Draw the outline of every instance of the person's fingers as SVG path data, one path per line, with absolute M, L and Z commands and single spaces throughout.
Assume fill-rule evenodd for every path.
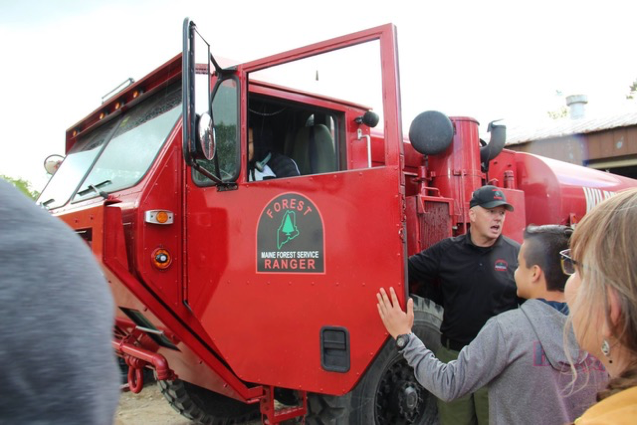
M 379 290 L 380 294 L 383 298 L 387 298 L 387 294 L 384 288 L 382 286 Z
M 387 319 L 390 313 L 390 311 L 391 305 L 386 302 L 380 294 L 377 294 L 377 300 L 378 298 L 377 306 L 381 319 L 384 324 Z
M 381 309 L 384 313 L 384 311 L 386 308 L 384 301 L 380 293 L 378 293 L 376 294 L 377 300 L 377 304 L 380 310 Z
M 414 322 L 414 302 L 412 298 L 409 298 L 407 304 L 407 321 L 410 331 L 413 326 Z
M 397 307 L 400 308 L 399 305 L 398 299 L 395 291 L 393 287 L 390 287 L 391 298 L 392 304 L 393 307 Z
M 380 288 L 380 292 L 381 296 L 386 308 L 391 308 L 392 305 L 390 300 L 384 288 Z

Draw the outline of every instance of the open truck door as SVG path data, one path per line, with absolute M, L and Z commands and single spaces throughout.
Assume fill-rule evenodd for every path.
M 412 375 L 385 358 L 395 356 L 394 346 L 382 348 L 388 339 L 375 307 L 375 295 L 380 287 L 396 287 L 403 307 L 407 293 L 405 282 L 406 267 L 405 196 L 396 31 L 390 24 L 224 69 L 217 65 L 210 53 L 208 44 L 191 21 L 185 21 L 183 142 L 186 163 L 190 165 L 185 175 L 185 249 L 188 260 L 183 290 L 184 300 L 230 368 L 242 380 L 270 386 L 314 392 L 321 402 L 322 395 L 343 395 L 342 404 L 361 405 L 346 412 L 351 423 L 390 423 L 403 416 L 412 419 L 425 415 L 424 390 L 417 388 Z M 269 150 L 292 157 L 299 169 L 299 175 L 252 181 L 249 134 L 267 128 Z M 384 144 L 379 163 L 372 164 L 369 126 L 375 125 L 371 108 L 381 115 Z M 375 104 L 365 106 L 339 101 L 348 94 Z M 371 395 L 384 405 L 361 402 Z M 397 393 L 395 406 L 388 406 L 391 393 Z

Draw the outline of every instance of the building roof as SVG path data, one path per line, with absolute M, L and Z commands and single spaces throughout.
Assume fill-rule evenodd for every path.
M 620 127 L 624 127 L 637 125 L 637 111 L 632 111 L 612 115 L 574 119 L 567 118 L 543 123 L 537 125 L 521 124 L 512 124 L 507 125 L 507 138 L 506 145 L 510 145 L 521 144 L 527 142 L 561 137 L 576 134 L 582 134 L 595 132 Z

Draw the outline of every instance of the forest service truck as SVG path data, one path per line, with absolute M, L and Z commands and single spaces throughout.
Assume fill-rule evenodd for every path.
M 378 288 L 396 287 L 402 306 L 409 295 L 416 299 L 415 333 L 432 349 L 439 347 L 441 309 L 427 298 L 427 289 L 407 284 L 406 258 L 444 238 L 467 232 L 470 193 L 484 184 L 498 185 L 516 210 L 508 215 L 503 233 L 519 241 L 527 223 L 575 225 L 593 205 L 636 182 L 623 177 L 504 148 L 506 127 L 490 123 L 490 143 L 480 140 L 477 120 L 429 111 L 418 115 L 411 124 L 408 138 L 403 135 L 396 30 L 393 25 L 381 26 L 235 66 L 220 66 L 192 20 L 184 20 L 183 52 L 112 96 L 66 131 L 66 156 L 40 196 L 39 203 L 70 226 L 90 246 L 105 273 L 117 305 L 112 347 L 129 367 L 127 388 L 138 393 L 143 388 L 143 369 L 152 369 L 169 403 L 185 417 L 208 424 L 240 423 L 261 417 L 268 424 L 303 416 L 308 424 L 436 424 L 436 400 L 415 381 L 413 373 L 388 338 L 374 305 Z M 273 134 L 271 149 L 295 159 L 300 176 L 249 181 L 248 129 L 268 127 Z

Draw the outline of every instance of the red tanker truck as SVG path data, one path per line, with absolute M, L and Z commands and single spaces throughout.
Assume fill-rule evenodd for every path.
M 136 392 L 143 388 L 143 369 L 153 369 L 167 401 L 184 416 L 204 424 L 239 423 L 261 417 L 266 424 L 302 417 L 310 424 L 392 424 L 433 423 L 437 420 L 434 398 L 420 386 L 385 332 L 375 307 L 375 295 L 380 287 L 397 287 L 402 304 L 409 295 L 416 300 L 415 332 L 432 348 L 438 347 L 441 309 L 426 297 L 426 289 L 406 284 L 406 259 L 443 238 L 467 232 L 470 192 L 487 183 L 500 186 L 516 211 L 508 215 L 504 233 L 519 241 L 527 223 L 574 225 L 598 201 L 635 184 L 634 180 L 533 155 L 505 150 L 506 127 L 491 123 L 489 144 L 480 139 L 477 120 L 429 111 L 415 117 L 406 138 L 402 131 L 396 28 L 385 25 L 239 65 L 221 66 L 213 57 L 210 46 L 190 20 L 184 20 L 184 52 L 112 96 L 66 131 L 66 156 L 39 198 L 39 203 L 74 229 L 90 246 L 105 273 L 117 305 L 112 347 L 129 367 L 127 388 Z M 250 181 L 248 149 L 249 129 L 268 127 L 272 134 L 272 150 L 291 157 L 299 167 L 299 176 Z M 361 104 L 347 100 L 358 89 Z

